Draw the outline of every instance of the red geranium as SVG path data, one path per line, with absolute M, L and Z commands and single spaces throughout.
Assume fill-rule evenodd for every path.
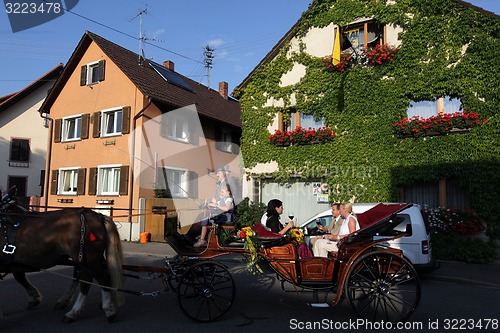
M 485 119 L 481 121 L 479 114 L 472 112 L 468 112 L 465 110 L 462 112 L 456 112 L 452 114 L 447 114 L 435 116 L 428 118 L 423 118 L 416 116 L 409 118 L 403 118 L 393 124 L 393 127 L 398 134 L 417 136 L 423 136 L 427 133 L 432 132 L 443 134 L 450 132 L 453 129 L 467 129 L 472 128 L 488 121 Z

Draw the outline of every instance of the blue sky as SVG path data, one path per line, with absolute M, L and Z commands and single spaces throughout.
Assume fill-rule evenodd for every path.
M 210 81 L 210 86 L 216 90 L 220 81 L 228 81 L 230 92 L 238 85 L 291 27 L 308 7 L 310 0 L 255 0 L 249 1 L 213 0 L 209 1 L 191 0 L 174 1 L 170 0 L 108 0 L 104 1 L 88 0 L 80 0 L 71 13 L 67 13 L 51 21 L 30 29 L 13 33 L 4 7 L 0 12 L 0 97 L 22 89 L 60 63 L 66 63 L 86 29 L 139 54 L 140 18 L 139 13 L 147 8 L 147 14 L 142 16 L 142 28 L 143 36 L 151 40 L 145 46 L 144 53 L 146 57 L 160 63 L 166 60 L 172 60 L 175 64 L 176 71 L 207 86 L 207 72 L 203 64 L 203 53 L 205 46 L 209 45 L 215 49 Z M 468 0 L 473 4 L 500 15 L 500 0 Z

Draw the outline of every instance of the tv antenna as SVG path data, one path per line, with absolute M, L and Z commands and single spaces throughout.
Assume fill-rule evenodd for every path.
M 138 13 L 137 15 L 133 17 L 130 21 L 132 21 L 136 18 L 139 17 L 140 23 L 139 46 L 139 64 L 142 64 L 142 61 L 145 59 L 144 48 L 145 41 L 163 41 L 153 38 L 149 38 L 144 36 L 142 26 L 143 16 L 147 14 L 148 10 L 147 6 L 146 4 L 146 8 Z

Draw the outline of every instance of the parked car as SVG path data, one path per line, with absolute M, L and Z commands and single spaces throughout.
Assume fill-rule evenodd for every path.
M 406 236 L 393 240 L 382 243 L 383 244 L 403 251 L 403 255 L 413 264 L 415 268 L 422 272 L 430 271 L 435 268 L 435 261 L 432 252 L 430 226 L 421 213 L 421 207 L 415 203 L 410 206 L 396 215 L 405 219 L 404 221 L 395 228 L 395 230 L 408 232 Z M 299 224 L 299 226 L 305 235 L 307 240 L 311 237 L 321 233 L 317 227 L 317 222 L 325 226 L 331 223 L 333 218 L 330 208 L 315 215 L 306 221 Z M 379 204 L 377 203 L 356 203 L 352 205 L 354 213 L 359 214 L 363 213 Z M 387 238 L 387 235 L 374 236 L 374 240 Z

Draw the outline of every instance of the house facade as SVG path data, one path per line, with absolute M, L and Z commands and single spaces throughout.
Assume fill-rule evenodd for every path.
M 498 219 L 499 211 L 495 202 L 499 196 L 500 180 L 498 171 L 500 166 L 498 116 L 499 97 L 497 93 L 499 59 L 498 55 L 500 23 L 499 16 L 458 0 L 412 1 L 384 1 L 370 2 L 354 1 L 313 1 L 301 18 L 236 89 L 233 94 L 241 101 L 243 128 L 241 147 L 247 172 L 246 194 L 254 200 L 266 203 L 271 198 L 283 199 L 285 214 L 291 209 L 300 222 L 328 207 L 329 203 L 343 201 L 365 202 L 394 201 L 414 202 L 431 207 L 470 208 L 477 210 L 489 220 Z M 473 27 L 467 22 L 478 22 Z
M 215 184 L 213 170 L 220 164 L 229 165 L 233 171 L 238 171 L 239 142 L 241 124 L 239 102 L 227 95 L 227 83 L 220 83 L 220 91 L 212 90 L 177 73 L 171 61 L 160 64 L 143 59 L 136 54 L 90 32 L 86 32 L 73 53 L 61 76 L 39 112 L 50 116 L 52 129 L 48 154 L 45 202 L 47 209 L 58 207 L 91 207 L 112 217 L 124 226 L 120 231 L 124 239 L 138 239 L 145 216 L 152 213 L 144 210 L 144 199 L 158 196 L 171 198 L 176 206 L 169 209 L 196 209 L 201 198 L 211 198 Z M 182 223 L 193 223 L 192 214 L 184 214 Z
M 42 197 L 45 171 L 46 152 L 48 133 L 48 122 L 40 118 L 38 110 L 63 68 L 62 63 L 52 69 L 37 80 L 22 90 L 7 96 L 0 98 L 0 189 L 0 193 L 15 185 L 17 189 L 17 196 L 21 198 L 36 197 Z

